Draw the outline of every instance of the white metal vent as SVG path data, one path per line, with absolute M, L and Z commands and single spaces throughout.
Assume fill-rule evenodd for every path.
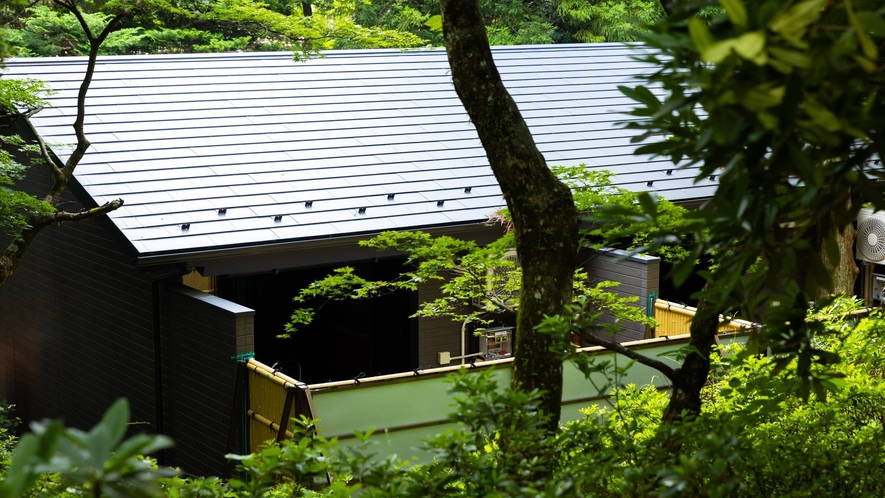
M 862 209 L 858 215 L 858 234 L 856 242 L 857 246 L 856 258 L 874 263 L 885 263 L 885 212 L 874 212 L 870 209 Z

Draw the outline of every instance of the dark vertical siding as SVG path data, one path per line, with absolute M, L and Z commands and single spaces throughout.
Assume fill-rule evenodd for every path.
M 98 221 L 51 226 L 40 233 L 17 271 L 0 292 L 0 395 L 16 403 L 23 418 L 63 417 L 68 425 L 86 429 L 98 421 L 106 408 L 119 397 L 128 397 L 134 420 L 148 425 L 136 426 L 152 433 L 155 422 L 153 359 L 153 333 L 151 276 L 134 269 Z M 64 208 L 77 210 L 76 201 L 69 197 Z
M 590 254 L 583 266 L 588 272 L 590 283 L 594 285 L 601 281 L 614 281 L 620 284 L 616 287 L 608 289 L 623 297 L 637 297 L 636 306 L 647 312 L 647 299 L 649 294 L 659 292 L 660 258 L 649 256 L 632 256 L 625 259 L 625 252 L 618 250 L 606 250 Z M 620 341 L 640 340 L 646 337 L 646 326 L 631 322 L 622 323 L 621 332 L 615 337 Z M 607 313 L 602 319 L 610 323 L 614 318 Z
M 163 329 L 162 346 L 164 419 L 167 434 L 176 441 L 176 447 L 166 453 L 169 461 L 189 473 L 201 475 L 222 475 L 236 378 L 236 363 L 232 356 L 254 351 L 253 323 L 255 311 L 212 295 L 183 286 L 172 286 L 165 289 L 162 299 Z
M 448 317 L 431 318 L 427 317 L 418 317 L 419 332 L 418 347 L 418 365 L 422 368 L 430 368 L 440 366 L 438 362 L 438 352 L 449 351 L 452 356 L 460 356 L 461 340 L 461 323 L 454 321 Z M 418 292 L 419 303 L 428 302 L 443 296 L 439 282 L 434 280 L 420 285 Z M 452 364 L 461 362 L 459 360 L 453 360 Z

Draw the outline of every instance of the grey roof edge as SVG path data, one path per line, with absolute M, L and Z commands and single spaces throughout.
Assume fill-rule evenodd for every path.
M 214 307 L 222 309 L 236 316 L 250 316 L 255 314 L 255 310 L 249 308 L 208 293 L 189 287 L 182 285 L 170 285 L 169 290 L 188 296 Z
M 234 245 L 204 250 L 146 254 L 137 256 L 132 259 L 134 266 L 148 270 L 154 266 L 188 262 L 200 267 L 200 262 L 246 256 L 257 256 L 282 253 L 298 250 L 319 249 L 326 247 L 352 245 L 356 250 L 358 241 L 368 239 L 382 233 L 377 231 L 369 231 L 363 233 L 317 238 L 312 238 L 246 245 Z M 483 227 L 490 227 L 484 220 L 471 223 L 445 224 L 426 226 L 421 226 L 400 230 L 388 230 L 392 231 L 424 231 L 436 236 L 443 235 L 470 238 L 481 232 Z
M 661 261 L 660 257 L 641 254 L 633 254 L 629 251 L 611 248 L 602 248 L 597 250 L 597 254 L 605 255 L 636 262 L 644 264 L 648 264 L 657 261 Z
M 95 218 L 95 222 L 98 223 L 117 245 L 124 257 L 135 258 L 138 254 L 137 249 L 125 235 L 116 225 L 107 214 Z M 68 180 L 67 189 L 85 209 L 92 209 L 100 206 L 88 193 L 74 175 Z

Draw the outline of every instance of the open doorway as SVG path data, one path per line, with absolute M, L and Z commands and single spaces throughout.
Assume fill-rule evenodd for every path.
M 289 339 L 278 339 L 296 304 L 291 301 L 298 290 L 331 273 L 335 267 L 323 267 L 239 276 L 228 276 L 218 280 L 220 296 L 256 310 L 254 330 L 256 359 L 268 365 L 278 364 L 286 374 L 300 379 L 308 384 L 355 378 L 362 373 L 368 376 L 409 371 L 417 366 L 417 320 L 408 318 L 417 308 L 415 292 L 397 291 L 369 300 L 330 301 L 324 304 L 312 323 L 302 328 Z M 372 280 L 393 279 L 402 269 L 403 259 L 390 259 L 351 265 L 359 276 Z M 323 303 L 305 303 L 314 308 Z

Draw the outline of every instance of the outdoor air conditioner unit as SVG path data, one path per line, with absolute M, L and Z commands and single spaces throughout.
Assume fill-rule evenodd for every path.
M 861 260 L 876 264 L 885 264 L 885 211 L 875 212 L 871 209 L 865 208 L 859 211 L 857 221 L 856 258 Z
M 518 295 L 518 291 L 510 291 L 506 290 L 507 280 L 509 277 L 509 272 L 518 267 L 519 263 L 516 249 L 508 249 L 505 253 L 502 259 L 510 261 L 514 263 L 514 267 L 498 268 L 489 269 L 486 276 L 485 289 L 488 294 L 501 298 L 505 303 L 511 301 L 513 296 Z M 483 307 L 482 298 L 474 298 L 472 304 L 477 307 Z

